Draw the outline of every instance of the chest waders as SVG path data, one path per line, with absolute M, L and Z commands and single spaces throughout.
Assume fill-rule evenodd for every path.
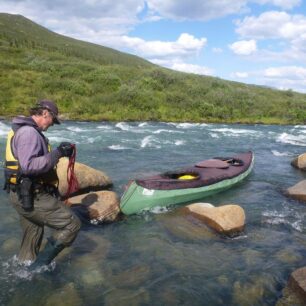
M 76 237 L 81 225 L 80 221 L 67 206 L 51 194 L 50 189 L 46 188 L 52 186 L 57 190 L 56 186 L 58 182 L 55 169 L 52 169 L 45 174 L 33 177 L 23 176 L 18 160 L 13 154 L 12 145 L 14 132 L 10 131 L 8 135 L 5 159 L 5 188 L 9 193 L 12 204 L 20 216 L 20 220 L 23 232 L 23 236 L 18 257 L 20 261 L 35 260 L 28 269 L 33 270 L 39 267 L 49 264 L 57 255 L 62 250 L 73 242 Z M 44 249 L 40 251 L 45 226 L 53 229 L 53 235 L 48 239 Z M 42 136 L 50 153 L 51 148 L 43 134 L 38 131 L 37 132 Z

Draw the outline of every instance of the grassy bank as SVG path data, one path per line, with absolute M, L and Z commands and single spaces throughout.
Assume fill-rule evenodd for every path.
M 228 122 L 280 124 L 300 124 L 306 122 L 306 95 L 288 91 L 280 91 L 262 87 L 227 81 L 221 79 L 171 71 L 152 64 L 138 57 L 119 52 L 115 50 L 79 41 L 53 33 L 21 16 L 0 14 L 0 89 L 0 116 L 10 116 L 21 113 L 26 114 L 29 106 L 38 99 L 48 97 L 56 100 L 67 119 L 80 120 L 110 120 L 114 121 L 131 120 L 180 121 L 201 122 Z

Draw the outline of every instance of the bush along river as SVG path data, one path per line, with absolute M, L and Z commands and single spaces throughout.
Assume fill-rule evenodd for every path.
M 75 142 L 77 147 L 77 161 L 106 172 L 114 182 L 113 190 L 121 197 L 128 181 L 133 178 L 150 175 L 174 169 L 216 156 L 229 156 L 252 149 L 255 155 L 254 169 L 246 180 L 229 190 L 202 200 L 217 206 L 234 203 L 242 207 L 246 215 L 246 228 L 240 235 L 230 238 L 219 235 L 199 222 L 192 222 L 177 212 L 176 206 L 125 217 L 116 223 L 94 226 L 84 226 L 73 245 L 58 256 L 50 271 L 32 275 L 16 262 L 21 232 L 17 215 L 9 203 L 5 192 L 1 190 L 0 223 L 0 305 L 210 305 L 274 305 L 279 299 L 291 273 L 296 269 L 306 265 L 306 205 L 285 196 L 283 191 L 306 178 L 306 173 L 293 168 L 290 164 L 293 158 L 306 151 L 306 126 L 279 126 L 142 122 L 130 123 L 123 122 L 117 123 L 66 122 L 59 126 L 52 127 L 46 134 L 54 147 L 63 141 Z M 1 141 L 0 148 L 2 167 L 9 122 L 1 121 L 0 126 Z M 4 184 L 2 174 L 0 184 Z

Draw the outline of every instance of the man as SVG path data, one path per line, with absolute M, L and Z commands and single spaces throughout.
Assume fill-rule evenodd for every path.
M 57 254 L 72 243 L 76 237 L 81 225 L 80 221 L 64 203 L 58 200 L 57 195 L 57 179 L 55 167 L 60 157 L 69 157 L 73 154 L 73 149 L 70 143 L 61 143 L 56 149 L 51 150 L 47 140 L 42 132 L 45 131 L 54 124 L 60 124 L 58 117 L 58 109 L 56 105 L 53 101 L 43 100 L 30 110 L 30 117 L 19 116 L 14 118 L 12 122 L 12 130 L 8 135 L 6 151 L 6 164 L 5 171 L 6 185 L 5 187 L 9 194 L 11 202 L 19 215 L 23 234 L 20 251 L 18 256 L 20 261 L 31 261 L 30 270 L 34 270 L 38 267 L 50 264 Z M 48 238 L 47 244 L 43 250 L 39 252 L 44 232 L 44 226 L 51 227 L 54 231 L 52 237 Z

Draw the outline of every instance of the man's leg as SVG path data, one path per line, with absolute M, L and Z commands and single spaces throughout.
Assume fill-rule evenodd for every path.
M 38 254 L 37 258 L 30 268 L 34 269 L 39 266 L 48 265 L 57 255 L 64 248 L 72 244 L 81 226 L 81 222 L 65 204 L 47 193 L 39 193 L 34 204 L 34 208 L 35 214 L 30 219 L 39 222 L 43 221 L 43 224 L 55 230 L 52 237 L 48 238 L 48 241 L 44 249 Z
M 21 215 L 20 216 L 20 221 L 23 232 L 23 236 L 20 249 L 19 254 L 18 256 L 19 260 L 23 262 L 28 260 L 33 261 L 36 257 L 39 251 L 41 244 L 43 236 L 44 230 L 43 226 L 38 225 L 30 221 Z
M 10 198 L 12 204 L 18 213 L 20 218 L 20 222 L 23 234 L 21 245 L 18 257 L 21 262 L 28 261 L 33 261 L 36 257 L 39 251 L 41 244 L 43 236 L 44 231 L 44 227 L 31 221 L 24 217 L 22 213 L 20 213 L 20 207 L 21 205 L 15 192 L 11 192 Z
M 30 223 L 43 228 L 45 225 L 55 230 L 53 236 L 49 238 L 46 247 L 38 255 L 35 262 L 34 267 L 40 265 L 46 265 L 50 263 L 62 249 L 72 244 L 81 226 L 81 222 L 66 205 L 49 194 L 45 192 L 41 192 L 35 196 L 33 212 L 24 211 L 16 193 L 12 193 L 11 200 L 15 208 L 20 215 Z M 30 243 L 28 241 L 25 246 Z

